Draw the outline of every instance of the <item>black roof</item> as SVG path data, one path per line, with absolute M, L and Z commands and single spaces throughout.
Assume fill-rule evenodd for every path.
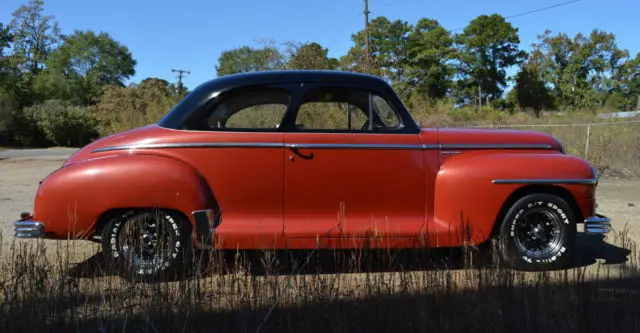
M 307 82 L 337 81 L 352 83 L 367 84 L 388 85 L 383 79 L 372 75 L 362 73 L 332 70 L 266 70 L 264 71 L 256 71 L 233 74 L 221 76 L 205 82 L 200 86 L 207 86 L 208 90 L 214 86 L 222 88 L 234 86 L 240 86 L 248 84 L 279 83 L 296 82 L 302 81 Z

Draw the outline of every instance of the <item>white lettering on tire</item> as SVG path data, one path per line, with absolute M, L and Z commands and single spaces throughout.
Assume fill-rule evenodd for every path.
M 569 225 L 570 221 L 568 216 L 562 209 L 552 202 L 537 201 L 535 202 L 531 202 L 526 205 L 527 208 L 520 209 L 511 220 L 509 228 L 509 236 L 515 239 L 515 229 L 517 224 L 519 220 L 526 210 L 531 209 L 538 206 L 545 206 L 550 209 L 554 210 L 561 217 L 563 224 Z M 522 255 L 521 258 L 524 262 L 531 264 L 537 263 L 540 264 L 549 264 L 557 261 L 565 254 L 567 250 L 565 246 L 561 246 L 560 249 L 549 258 L 539 259 L 534 258 L 525 254 Z

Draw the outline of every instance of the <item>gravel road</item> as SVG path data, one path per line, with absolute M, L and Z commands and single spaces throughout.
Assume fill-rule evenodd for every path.
M 48 174 L 59 167 L 69 155 L 76 150 L 70 149 L 45 149 L 20 151 L 8 150 L 0 152 L 0 241 L 2 245 L 0 249 L 0 258 L 13 240 L 13 222 L 22 211 L 30 211 L 39 181 Z M 627 229 L 629 239 L 634 243 L 640 241 L 640 180 L 612 180 L 602 179 L 598 188 L 597 195 L 599 207 L 599 212 L 612 218 L 614 230 L 618 232 Z M 624 261 L 627 251 L 622 248 L 614 235 L 610 234 L 606 237 L 605 242 L 585 235 L 581 238 L 581 243 L 590 247 L 585 251 L 587 260 L 593 264 L 594 260 L 608 263 L 613 271 L 620 268 L 620 262 Z M 95 244 L 88 242 L 79 242 L 91 251 L 96 249 Z M 46 241 L 49 245 L 62 242 Z M 31 240 L 19 240 L 23 242 Z
M 47 149 L 14 149 L 0 150 L 0 160 L 4 159 L 13 158 L 30 158 L 53 157 L 59 157 L 65 159 L 76 151 L 78 150 L 74 148 L 49 148 Z

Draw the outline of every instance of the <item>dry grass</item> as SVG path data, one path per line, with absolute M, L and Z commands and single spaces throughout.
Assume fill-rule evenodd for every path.
M 537 273 L 512 271 L 491 263 L 490 249 L 465 249 L 443 257 L 444 251 L 413 250 L 269 252 L 218 252 L 206 254 L 200 273 L 180 281 L 145 283 L 131 283 L 108 273 L 101 264 L 100 253 L 79 265 L 71 265 L 72 247 L 49 249 L 34 241 L 12 248 L 0 274 L 1 307 L 0 332 L 72 331 L 77 332 L 200 332 L 406 332 L 459 332 L 467 330 L 486 332 L 562 332 L 567 331 L 632 332 L 640 325 L 639 276 L 636 261 L 637 253 L 623 231 L 614 242 L 630 250 L 630 258 L 620 271 L 614 273 L 605 266 L 598 267 L 596 274 L 588 274 L 579 262 L 570 270 Z

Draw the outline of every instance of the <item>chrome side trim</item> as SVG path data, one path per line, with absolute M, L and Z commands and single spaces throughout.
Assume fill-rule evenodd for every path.
M 44 236 L 44 223 L 42 222 L 30 220 L 22 220 L 14 222 L 15 230 L 15 238 L 38 238 Z
M 391 150 L 413 150 L 436 149 L 438 145 L 417 145 L 405 144 L 407 145 L 399 144 L 320 144 L 295 143 L 291 144 L 284 144 L 287 148 L 310 149 L 373 149 L 384 150 L 382 149 Z
M 496 179 L 492 180 L 492 183 L 497 184 L 596 184 L 598 180 L 597 178 L 588 178 L 584 179 Z
M 460 149 L 552 149 L 552 146 L 547 144 L 444 144 L 440 145 L 440 149 L 451 149 L 455 150 Z
M 592 234 L 606 234 L 610 232 L 611 228 L 611 219 L 605 216 L 598 214 L 594 216 L 589 217 L 584 220 L 584 227 L 585 233 Z
M 259 143 L 243 142 L 222 142 L 208 143 L 164 143 L 124 145 L 103 147 L 92 150 L 92 152 L 99 152 L 134 149 L 156 149 L 179 148 L 282 148 L 286 147 L 304 149 L 377 149 L 400 150 L 446 150 L 450 149 L 454 150 L 471 149 L 551 149 L 552 147 L 546 144 L 424 144 L 420 145 L 406 144 L 366 144 L 368 143 L 357 144 L 293 143 L 289 144 L 270 142 Z
M 284 147 L 284 143 L 255 143 L 249 142 L 245 143 L 241 142 L 218 142 L 214 143 L 166 143 L 130 145 L 110 146 L 95 149 L 91 152 L 99 152 L 119 150 L 138 149 L 155 149 L 178 148 L 280 148 Z

